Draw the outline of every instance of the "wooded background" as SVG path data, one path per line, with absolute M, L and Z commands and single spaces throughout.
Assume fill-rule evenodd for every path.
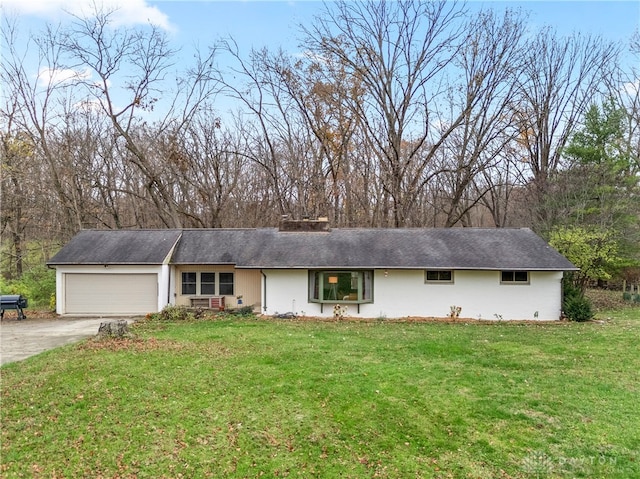
M 221 40 L 204 51 L 174 52 L 164 32 L 154 27 L 121 29 L 112 26 L 112 12 L 97 9 L 91 17 L 76 17 L 70 26 L 49 29 L 33 37 L 27 49 L 38 52 L 37 77 L 28 70 L 16 38 L 20 22 L 5 18 L 2 26 L 3 58 L 0 66 L 2 150 L 1 266 L 4 279 L 18 278 L 28 269 L 45 261 L 82 228 L 200 228 L 276 226 L 281 216 L 328 216 L 332 227 L 529 227 L 547 239 L 561 230 L 600 232 L 617 246 L 617 265 L 631 266 L 639 260 L 640 182 L 640 38 L 637 34 L 629 44 L 612 43 L 584 32 L 562 37 L 549 27 L 532 32 L 522 11 L 467 13 L 463 4 L 441 1 L 387 2 L 329 1 L 312 25 L 299 26 L 305 56 L 264 49 L 241 52 L 232 38 Z M 189 69 L 175 72 L 176 56 L 194 59 Z

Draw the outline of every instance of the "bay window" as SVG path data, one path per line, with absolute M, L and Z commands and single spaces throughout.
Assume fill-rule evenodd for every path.
M 312 302 L 327 303 L 365 303 L 373 301 L 373 271 L 368 270 L 348 271 L 309 271 L 309 299 Z

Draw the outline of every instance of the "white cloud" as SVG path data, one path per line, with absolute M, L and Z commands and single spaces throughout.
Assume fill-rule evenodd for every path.
M 93 99 L 86 99 L 75 104 L 76 108 L 86 113 L 95 112 L 99 112 L 103 109 L 99 100 Z
M 630 96 L 637 96 L 640 92 L 640 79 L 639 79 L 632 82 L 628 82 L 623 84 L 621 90 L 623 92 Z
M 73 81 L 80 80 L 87 80 L 91 78 L 91 71 L 87 69 L 83 71 L 79 71 L 70 69 L 61 69 L 55 70 L 46 68 L 42 68 L 38 74 L 38 80 L 41 85 L 59 85 Z
M 173 30 L 174 28 L 169 21 L 168 17 L 156 7 L 148 5 L 146 0 L 13 0 L 0 0 L 0 6 L 8 13 L 16 13 L 20 15 L 33 15 L 58 19 L 65 12 L 80 16 L 90 16 L 95 10 L 96 6 L 107 11 L 116 10 L 113 17 L 115 25 L 153 24 L 165 30 Z

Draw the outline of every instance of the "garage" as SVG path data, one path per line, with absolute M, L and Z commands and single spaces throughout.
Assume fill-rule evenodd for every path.
M 158 311 L 158 275 L 143 273 L 102 274 L 90 273 L 65 273 L 65 314 L 74 314 L 106 315 L 125 314 L 144 314 Z

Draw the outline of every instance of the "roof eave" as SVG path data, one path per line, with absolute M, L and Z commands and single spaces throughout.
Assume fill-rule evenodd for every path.
M 426 269 L 435 270 L 480 271 L 545 271 L 550 272 L 579 271 L 579 268 L 563 268 L 559 267 L 553 268 L 525 267 L 511 267 L 507 266 L 495 267 L 485 267 L 437 266 L 426 266 L 416 265 L 408 266 L 388 265 L 384 266 L 368 265 L 275 265 L 236 265 L 236 269 L 321 269 L 325 270 L 332 269 L 369 269 L 382 270 L 386 269 L 401 270 L 422 270 Z M 200 263 L 180 263 L 183 264 L 202 264 Z
M 52 262 L 54 263 L 48 262 L 45 265 L 54 267 L 57 266 L 160 266 L 165 263 L 159 262 Z

